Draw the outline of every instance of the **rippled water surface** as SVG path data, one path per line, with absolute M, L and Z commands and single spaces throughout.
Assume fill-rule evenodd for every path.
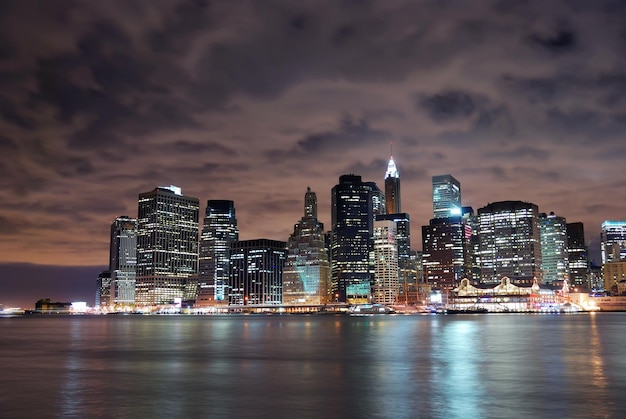
M 626 418 L 626 312 L 566 315 L 332 316 L 77 316 L 26 316 L 0 320 L 0 417 L 211 418 Z

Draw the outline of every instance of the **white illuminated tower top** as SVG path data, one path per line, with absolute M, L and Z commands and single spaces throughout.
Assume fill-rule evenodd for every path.
M 399 178 L 399 173 L 396 166 L 396 165 L 392 155 L 388 163 L 387 170 L 385 175 L 385 179 L 391 177 L 395 178 Z
M 400 196 L 400 179 L 398 170 L 393 157 L 393 150 L 391 147 L 391 153 L 385 176 L 385 194 L 386 210 L 387 214 L 401 213 Z

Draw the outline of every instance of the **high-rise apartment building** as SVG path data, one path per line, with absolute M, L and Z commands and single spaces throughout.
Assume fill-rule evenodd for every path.
M 539 216 L 539 226 L 541 246 L 543 282 L 548 284 L 561 285 L 565 279 L 569 281 L 567 235 L 567 224 L 565 218 L 557 216 L 552 211 L 550 214 L 542 213 Z
M 590 289 L 592 288 L 590 280 L 590 264 L 588 254 L 588 249 L 585 243 L 584 230 L 584 226 L 582 222 L 577 222 L 573 223 L 567 223 L 566 227 L 567 233 L 568 267 L 570 282 L 573 286 L 577 286 Z
M 198 296 L 196 302 L 197 307 L 228 304 L 230 257 L 230 245 L 239 239 L 239 233 L 235 210 L 234 202 L 230 200 L 208 200 L 200 240 L 199 253 Z
M 374 211 L 372 182 L 363 182 L 361 176 L 350 174 L 340 176 L 339 183 L 332 188 L 331 201 L 332 234 L 331 239 L 331 285 L 335 300 L 354 303 L 368 302 L 371 292 L 372 271 L 370 261 L 370 253 L 372 249 L 371 239 L 373 234 Z
M 601 249 L 602 263 L 615 262 L 626 258 L 626 221 L 619 221 L 605 220 L 601 226 Z
M 385 191 L 386 213 L 391 214 L 401 213 L 400 179 L 399 173 L 392 155 L 389 160 L 385 177 Z
M 422 227 L 423 252 L 422 256 L 425 281 L 433 288 L 451 289 L 459 285 L 461 280 L 471 275 L 471 227 L 464 223 L 461 216 L 444 218 L 434 218 L 430 220 L 430 225 Z
M 160 186 L 151 191 L 139 194 L 138 203 L 137 236 L 137 267 L 135 301 L 137 305 L 150 305 L 167 304 L 180 300 L 195 299 L 197 287 L 189 278 L 197 275 L 198 259 L 199 199 L 183 195 L 181 188 L 174 186 Z
M 283 271 L 286 255 L 286 242 L 264 239 L 251 240 L 237 241 L 231 244 L 230 259 L 230 284 L 229 304 L 237 306 L 254 305 L 282 305 Z
M 452 176 L 448 174 L 444 175 L 438 175 L 432 177 L 433 218 L 444 218 L 462 216 L 461 195 L 461 189 L 460 182 Z
M 392 214 L 377 215 L 375 218 L 376 221 L 393 221 L 396 226 L 396 240 L 398 247 L 398 261 L 400 292 L 400 298 L 406 299 L 409 292 L 416 289 L 417 283 L 415 259 L 411 257 L 411 247 L 410 218 L 408 213 L 394 213 Z
M 374 221 L 374 279 L 372 287 L 372 302 L 375 303 L 391 305 L 395 303 L 398 297 L 399 293 L 398 245 L 396 241 L 396 223 L 391 220 Z
M 307 187 L 304 203 L 304 215 L 299 222 L 294 225 L 294 230 L 287 243 L 287 256 L 283 273 L 283 304 L 288 305 L 326 304 L 330 298 L 330 265 L 323 224 L 317 220 L 317 195 Z
M 137 220 L 126 216 L 120 216 L 114 220 L 111 226 L 110 245 L 109 271 L 111 275 L 111 279 L 110 304 L 117 306 L 130 306 L 134 305 L 135 297 L 135 287 L 137 260 L 136 254 L 137 240 Z
M 478 210 L 479 259 L 481 274 L 481 282 L 486 283 L 499 283 L 502 277 L 506 276 L 513 280 L 526 281 L 531 282 L 535 277 L 538 282 L 542 282 L 541 260 L 541 244 L 538 223 L 538 208 L 535 204 L 518 201 L 502 201 L 491 203 Z

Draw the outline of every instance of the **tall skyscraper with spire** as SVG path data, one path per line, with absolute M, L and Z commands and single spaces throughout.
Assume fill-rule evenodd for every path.
M 208 200 L 203 225 L 200 241 L 199 254 L 198 297 L 196 301 L 196 306 L 206 306 L 228 304 L 229 282 L 230 252 L 230 245 L 239 239 L 239 233 L 236 216 L 234 202 L 230 200 Z
M 400 177 L 392 154 L 389 160 L 385 177 L 385 192 L 386 212 L 389 214 L 396 214 L 401 212 L 400 182 Z
M 323 304 L 329 302 L 330 288 L 330 266 L 326 244 L 323 224 L 317 220 L 317 195 L 307 187 L 304 203 L 304 215 L 299 222 L 294 225 L 294 230 L 287 243 L 287 257 L 283 272 L 283 304 L 290 305 Z
M 174 186 L 160 186 L 151 191 L 139 194 L 138 203 L 137 248 L 137 267 L 135 297 L 135 304 L 144 306 L 174 303 L 176 300 L 196 299 L 196 283 L 191 287 L 191 277 L 197 276 L 198 262 L 199 199 L 183 195 L 181 188 Z

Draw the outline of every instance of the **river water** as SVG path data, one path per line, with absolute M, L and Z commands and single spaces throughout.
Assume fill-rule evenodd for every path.
M 342 315 L 108 316 L 27 316 L 0 319 L 0 418 L 66 417 L 87 418 L 560 418 L 626 418 L 626 313 L 584 313 L 567 315 L 403 315 L 353 317 Z

